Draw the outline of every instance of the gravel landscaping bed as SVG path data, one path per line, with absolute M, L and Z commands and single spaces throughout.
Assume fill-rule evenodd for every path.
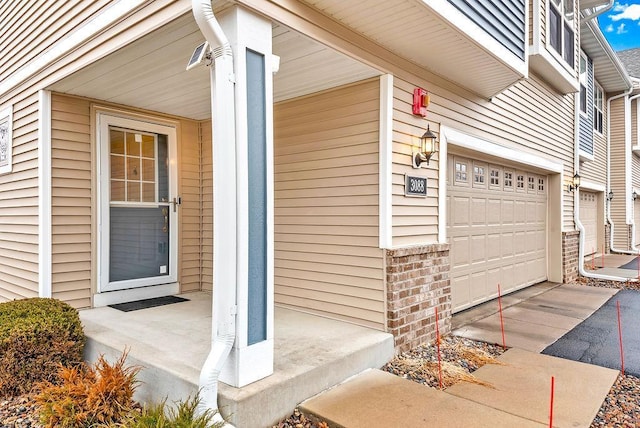
M 591 428 L 609 427 L 628 428 L 634 428 L 640 426 L 640 378 L 627 375 L 620 375 L 612 387 L 597 415 L 591 425 Z
M 640 290 L 640 281 L 615 281 L 590 278 L 579 277 L 574 283 L 575 284 L 583 285 L 606 288 L 622 289 L 633 290 Z
M 440 345 L 443 376 L 443 389 L 461 381 L 480 383 L 471 375 L 475 370 L 488 363 L 497 363 L 496 357 L 503 353 L 504 349 L 500 346 L 454 336 L 446 336 L 441 339 Z M 438 365 L 437 347 L 432 344 L 418 346 L 396 357 L 384 366 L 382 370 L 430 387 L 439 388 L 440 384 Z

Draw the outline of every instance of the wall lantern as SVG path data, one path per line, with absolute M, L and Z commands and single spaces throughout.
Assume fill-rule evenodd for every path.
M 420 165 L 424 162 L 426 162 L 428 166 L 430 158 L 438 151 L 438 142 L 437 137 L 430 129 L 429 124 L 427 129 L 420 139 L 420 150 L 413 153 L 413 168 L 420 168 Z
M 637 199 L 638 195 L 635 190 L 632 193 L 632 199 L 635 201 Z
M 576 172 L 573 177 L 573 179 L 572 183 L 568 185 L 568 191 L 571 192 L 578 189 L 580 185 L 580 175 Z
M 614 193 L 611 191 L 610 191 L 607 196 L 607 200 L 610 201 L 613 199 Z

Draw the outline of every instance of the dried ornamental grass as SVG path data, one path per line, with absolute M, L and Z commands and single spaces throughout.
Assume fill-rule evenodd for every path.
M 45 382 L 40 385 L 41 392 L 36 396 L 36 400 L 40 407 L 40 421 L 47 427 L 59 427 L 63 428 L 80 427 L 87 427 L 120 422 L 131 410 L 133 405 L 133 394 L 137 385 L 136 376 L 141 368 L 125 366 L 126 352 L 113 364 L 109 364 L 102 355 L 93 366 L 82 364 L 71 367 L 59 367 L 57 383 Z

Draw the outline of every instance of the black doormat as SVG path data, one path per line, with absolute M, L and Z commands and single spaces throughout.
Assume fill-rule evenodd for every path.
M 546 348 L 541 353 L 568 359 L 615 369 L 621 369 L 620 348 L 617 315 L 617 302 L 620 302 L 621 314 L 625 373 L 640 377 L 640 324 L 635 320 L 640 310 L 640 292 L 633 290 L 623 290 L 615 295 L 589 317 L 554 343 Z
M 629 262 L 619 267 L 622 269 L 638 270 L 638 258 L 636 257 Z
M 190 300 L 185 298 L 174 296 L 167 296 L 163 297 L 153 298 L 123 303 L 118 304 L 108 305 L 109 307 L 125 312 L 129 312 L 144 309 L 167 305 L 182 302 Z

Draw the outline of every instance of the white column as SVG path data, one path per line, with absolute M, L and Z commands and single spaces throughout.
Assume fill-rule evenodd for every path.
M 236 265 L 237 307 L 236 341 L 219 379 L 238 388 L 273 374 L 273 325 L 274 313 L 273 290 L 273 125 L 272 28 L 271 22 L 236 5 L 219 16 L 219 21 L 230 42 L 233 51 L 235 76 L 236 150 L 236 196 L 237 220 L 236 247 L 237 261 Z

